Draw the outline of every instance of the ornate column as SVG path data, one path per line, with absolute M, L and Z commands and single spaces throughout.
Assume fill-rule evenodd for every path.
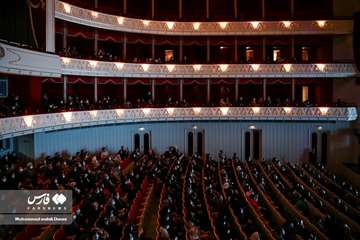
M 262 40 L 262 61 L 265 62 L 266 60 L 266 37 L 263 37 Z
M 125 104 L 127 101 L 127 78 L 124 78 L 123 81 L 123 103 Z
M 237 19 L 238 17 L 238 0 L 234 0 L 234 5 L 233 3 L 234 9 L 234 18 Z
M 155 93 L 156 95 L 155 89 L 156 83 L 155 79 L 151 79 L 151 86 L 152 100 L 154 103 L 155 99 Z
M 207 104 L 209 104 L 211 99 L 211 79 L 207 79 L 207 96 L 206 100 Z
M 94 102 L 96 103 L 98 100 L 98 77 L 94 77 Z
M 183 87 L 184 79 L 180 79 L 179 82 L 180 94 L 179 98 L 180 96 L 180 101 L 183 101 Z
M 154 61 L 155 58 L 155 54 L 156 56 L 155 51 L 155 46 L 156 40 L 154 36 L 152 38 L 152 44 L 151 53 L 151 57 Z
M 210 4 L 209 0 L 206 0 L 206 19 L 209 19 L 210 17 L 210 10 L 209 6 Z
M 63 27 L 63 35 L 62 48 L 65 49 L 67 48 L 67 37 L 68 33 L 67 24 L 64 20 Z
M 65 104 L 67 100 L 67 87 L 68 77 L 67 75 L 63 75 L 63 100 Z
M 155 0 L 151 0 L 151 19 L 154 19 L 155 17 Z
M 179 63 L 183 63 L 184 56 L 183 55 L 183 39 L 184 38 L 180 37 L 179 44 Z
M 126 61 L 127 59 L 127 37 L 126 33 L 124 33 L 123 46 L 123 61 Z
M 46 51 L 49 52 L 55 52 L 55 0 L 46 0 Z
M 235 36 L 234 43 L 234 63 L 237 63 L 238 61 L 238 40 L 237 36 Z
M 124 0 L 123 3 L 123 15 L 126 16 L 127 14 L 127 0 Z
M 263 79 L 263 101 L 265 101 L 267 97 L 267 80 L 265 79 Z
M 206 48 L 207 46 L 206 57 L 206 62 L 209 63 L 211 61 L 210 56 L 210 39 L 208 36 L 206 42 L 207 43 Z
M 179 9 L 179 13 L 178 18 L 181 19 L 182 19 L 183 15 L 183 13 L 182 0 L 179 0 L 178 5 Z
M 293 77 L 291 80 L 291 98 L 292 102 L 295 102 L 296 101 L 295 92 L 295 80 Z
M 239 98 L 239 88 L 238 90 L 239 84 L 239 79 L 237 79 L 239 78 L 235 79 L 235 102 L 236 104 Z
M 96 57 L 98 50 L 98 40 L 99 36 L 98 31 L 96 28 L 94 31 L 94 53 Z

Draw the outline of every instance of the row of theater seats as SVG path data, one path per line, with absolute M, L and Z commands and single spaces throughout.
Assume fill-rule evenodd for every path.
M 9 176 L 9 180 L 16 182 L 19 189 L 73 189 L 74 206 L 73 211 L 74 222 L 68 226 L 26 226 L 22 229 L 9 227 L 8 236 L 0 235 L 4 239 L 52 239 L 56 240 L 65 239 L 160 239 L 225 239 L 285 239 L 312 239 L 360 239 L 360 200 L 358 190 L 347 182 L 332 174 L 320 165 L 306 164 L 301 166 L 281 162 L 275 159 L 271 161 L 240 161 L 236 158 L 202 159 L 198 156 L 187 157 L 172 148 L 159 157 L 152 153 L 144 155 L 137 152 L 131 154 L 123 149 L 117 154 L 110 154 L 104 149 L 94 155 L 83 151 L 72 157 L 65 157 L 57 155 L 34 164 L 11 163 L 12 159 L 5 159 L 1 171 L 2 175 Z M 10 231 L 18 232 L 15 237 L 11 237 Z M 2 180 L 1 189 L 5 189 L 6 183 Z

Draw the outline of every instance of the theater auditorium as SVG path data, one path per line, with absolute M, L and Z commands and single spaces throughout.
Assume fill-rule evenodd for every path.
M 288 240 L 360 240 L 360 0 L 3 0 L 0 4 L 0 240 Z

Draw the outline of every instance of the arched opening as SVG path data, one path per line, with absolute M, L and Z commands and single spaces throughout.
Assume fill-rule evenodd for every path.
M 246 132 L 245 135 L 245 158 L 247 161 L 250 157 L 250 132 Z
M 318 136 L 316 132 L 314 132 L 313 134 L 312 132 L 311 139 L 311 145 L 310 160 L 311 162 L 315 162 L 317 161 L 318 145 Z
M 149 133 L 145 133 L 144 136 L 144 153 L 147 154 L 149 152 L 150 148 L 150 137 Z
M 201 156 L 203 156 L 203 152 L 204 154 L 203 149 L 204 149 L 203 146 L 203 134 L 202 132 L 198 132 L 197 135 L 197 153 Z
M 260 148 L 261 150 L 260 143 L 260 131 L 258 130 L 253 130 L 253 157 L 255 160 L 259 160 L 260 156 Z
M 322 132 L 321 141 L 321 162 L 324 166 L 325 165 L 327 164 L 327 160 L 328 144 L 328 134 L 324 132 L 323 134 Z
M 134 147 L 135 151 L 136 149 L 140 149 L 140 135 L 139 134 L 135 134 L 134 137 Z
M 188 151 L 188 155 L 191 156 L 193 155 L 194 145 L 193 139 L 194 135 L 193 137 L 193 132 L 189 132 L 187 137 L 188 139 L 187 138 L 188 145 L 187 149 Z

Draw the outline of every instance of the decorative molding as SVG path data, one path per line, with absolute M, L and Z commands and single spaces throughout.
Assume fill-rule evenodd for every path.
M 335 108 L 319 107 L 308 108 L 274 107 L 233 107 L 199 108 L 155 108 L 133 109 L 96 110 L 90 111 L 68 112 L 49 114 L 33 115 L 18 117 L 0 119 L 0 139 L 10 138 L 17 136 L 31 134 L 37 132 L 42 132 L 84 127 L 88 127 L 100 125 L 121 124 L 144 122 L 167 122 L 190 121 L 287 121 L 353 121 L 357 119 L 357 111 L 355 107 L 345 108 Z
M 62 74 L 67 75 L 96 76 L 140 78 L 326 78 L 335 78 L 352 77 L 357 74 L 356 67 L 352 64 L 214 64 L 192 65 L 155 64 L 142 64 L 110 62 L 76 59 L 66 58 L 62 58 Z
M 102 13 L 82 8 L 66 3 L 60 1 L 56 1 L 55 17 L 62 20 L 97 28 L 126 32 L 163 35 L 172 35 L 195 36 L 205 35 L 207 36 L 216 35 L 214 36 L 229 35 L 233 36 L 238 35 L 294 35 L 327 34 L 351 34 L 353 30 L 353 20 L 337 20 L 315 21 L 279 21 L 235 22 L 176 22 L 158 21 L 129 18 Z
M 9 45 L 8 44 L 0 43 L 0 48 L 4 48 L 4 57 L 0 58 L 0 72 L 12 74 L 32 76 L 53 77 L 61 77 L 60 65 L 60 61 L 59 56 L 53 54 L 49 54 L 26 49 Z

